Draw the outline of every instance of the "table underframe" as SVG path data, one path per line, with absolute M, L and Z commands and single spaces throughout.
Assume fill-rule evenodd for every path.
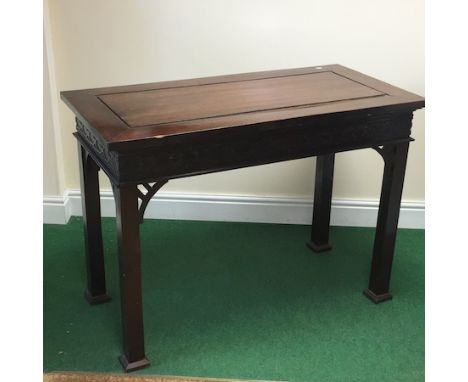
M 147 203 L 170 178 L 159 179 L 152 183 L 134 182 L 119 184 L 110 177 L 116 204 L 116 218 L 119 254 L 121 313 L 123 332 L 123 353 L 120 357 L 120 361 L 125 371 L 132 371 L 149 366 L 149 360 L 145 357 L 141 277 L 140 227 Z M 364 290 L 364 294 L 376 304 L 393 298 L 389 291 L 391 272 L 409 143 L 413 139 L 407 138 L 368 147 L 375 149 L 384 159 L 384 170 L 370 274 L 368 287 Z M 90 148 L 86 141 L 77 136 L 79 155 L 83 213 L 87 278 L 86 299 L 91 304 L 98 304 L 111 301 L 106 289 L 103 249 L 98 172 L 101 168 L 99 155 Z M 331 250 L 329 235 L 335 152 L 317 156 L 311 236 L 306 245 L 315 252 L 322 252 Z M 138 186 L 143 185 L 144 192 Z

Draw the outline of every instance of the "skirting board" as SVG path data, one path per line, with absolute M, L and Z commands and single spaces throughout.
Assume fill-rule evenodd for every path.
M 285 224 L 311 224 L 312 210 L 312 202 L 306 199 L 217 195 L 189 194 L 166 192 L 160 192 L 153 197 L 147 207 L 145 214 L 145 219 L 164 219 L 251 222 Z M 332 200 L 331 224 L 339 226 L 351 226 L 374 227 L 377 219 L 378 201 L 352 200 L 340 200 Z M 63 197 L 52 197 L 44 198 L 43 213 L 44 223 L 53 224 L 66 224 L 71 216 L 82 216 L 80 190 L 68 190 Z M 402 202 L 399 223 L 399 228 L 424 228 L 425 205 L 420 202 Z M 112 191 L 101 191 L 101 212 L 103 217 L 115 217 L 115 206 Z
M 67 192 L 65 196 L 47 196 L 43 198 L 43 222 L 47 224 L 66 224 L 73 213 L 71 209 L 72 205 L 69 197 Z

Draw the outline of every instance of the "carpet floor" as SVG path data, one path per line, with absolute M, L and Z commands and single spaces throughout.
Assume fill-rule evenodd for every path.
M 160 220 L 146 220 L 141 227 L 146 353 L 152 366 L 134 374 L 169 375 L 240 379 L 335 382 L 350 381 L 424 381 L 424 230 L 399 230 L 392 279 L 393 300 L 376 306 L 361 294 L 367 284 L 374 234 L 372 228 L 331 227 L 332 252 L 317 254 L 304 246 L 310 231 L 309 226 Z M 85 282 L 82 219 L 73 217 L 67 225 L 44 225 L 44 371 L 76 371 L 121 373 L 117 358 L 121 349 L 121 336 L 115 219 L 103 218 L 103 232 L 108 290 L 113 299 L 110 303 L 90 307 L 83 297 Z

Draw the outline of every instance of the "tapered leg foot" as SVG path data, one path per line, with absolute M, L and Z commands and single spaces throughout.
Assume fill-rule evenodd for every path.
M 149 362 L 145 356 L 143 318 L 143 308 L 141 278 L 141 257 L 139 232 L 140 220 L 138 205 L 138 190 L 136 185 L 132 184 L 117 185 L 113 187 L 116 204 L 116 216 L 119 252 L 120 293 L 121 297 L 121 309 L 123 332 L 123 355 L 119 358 L 125 370 L 129 372 L 149 366 Z
M 311 240 L 307 242 L 306 241 L 306 246 L 312 250 L 317 253 L 322 252 L 328 251 L 332 249 L 332 246 L 329 244 L 318 245 L 313 242 Z
M 130 372 L 145 368 L 150 366 L 150 364 L 149 360 L 145 357 L 137 361 L 129 362 L 126 356 L 122 354 L 119 358 L 119 360 L 125 372 Z
M 87 300 L 90 305 L 95 305 L 105 303 L 110 301 L 111 297 L 106 293 L 102 294 L 94 295 L 88 290 L 86 290 L 84 296 L 85 294 L 85 299 Z
M 106 291 L 105 272 L 102 235 L 101 228 L 101 217 L 98 174 L 100 168 L 93 159 L 78 142 L 79 159 L 80 163 L 80 173 L 81 189 L 83 194 L 82 199 L 82 204 L 84 228 L 85 250 L 87 277 L 87 286 L 85 294 L 86 300 L 91 304 L 99 304 L 110 300 Z
M 370 276 L 368 287 L 363 293 L 374 302 L 379 303 L 391 299 L 391 294 L 389 293 L 390 279 L 394 254 L 401 200 L 407 157 L 409 142 L 395 144 L 391 144 L 378 149 L 378 151 L 384 159 L 384 173 L 377 222 Z
M 386 301 L 390 300 L 394 297 L 389 293 L 385 293 L 377 295 L 370 290 L 369 289 L 365 289 L 363 292 L 363 294 L 376 304 Z
M 317 157 L 314 199 L 312 225 L 312 230 L 310 239 L 305 245 L 315 252 L 323 252 L 328 251 L 332 248 L 329 242 L 330 220 L 331 205 L 333 181 L 334 163 L 335 154 L 332 154 L 319 156 Z

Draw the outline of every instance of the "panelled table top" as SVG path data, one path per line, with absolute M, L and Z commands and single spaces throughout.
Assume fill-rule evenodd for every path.
M 383 107 L 396 110 L 414 110 L 424 106 L 423 98 L 363 74 L 338 65 L 252 73 L 137 85 L 61 92 L 61 97 L 76 114 L 100 135 L 109 148 L 118 148 L 119 144 L 130 141 L 153 140 L 177 135 L 194 133 L 223 128 L 229 128 L 317 115 Z

